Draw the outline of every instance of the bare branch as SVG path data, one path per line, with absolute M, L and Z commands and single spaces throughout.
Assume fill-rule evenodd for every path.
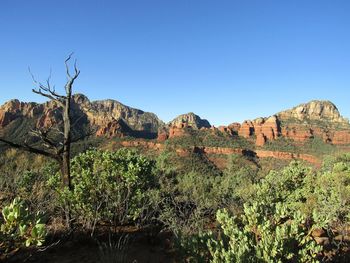
M 54 101 L 55 101 L 61 105 L 59 106 L 64 106 L 64 104 L 60 99 L 56 98 L 53 96 L 49 94 L 43 93 L 40 88 L 39 90 L 32 89 L 32 92 L 48 98 Z
M 74 67 L 75 73 L 76 78 L 78 76 L 80 72 L 77 67 L 77 59 L 75 59 Z
M 66 96 L 63 96 L 56 93 L 54 88 L 51 88 L 51 86 L 50 81 L 52 72 L 50 69 L 50 74 L 47 80 L 46 81 L 46 86 L 36 80 L 32 72 L 31 71 L 30 67 L 28 67 L 29 72 L 35 85 L 39 86 L 38 87 L 38 91 L 37 89 L 32 89 L 33 92 L 40 95 L 48 98 L 52 100 L 57 101 L 62 107 L 63 105 L 62 99 L 66 99 Z
M 49 157 L 58 161 L 61 161 L 61 156 L 55 154 L 39 149 L 32 147 L 25 143 L 24 145 L 19 144 L 0 138 L 0 142 L 2 142 L 14 148 L 20 149 L 25 151 L 33 153 L 42 155 L 48 157 Z
M 74 143 L 84 139 L 95 134 L 96 132 L 96 130 L 90 130 L 86 133 L 82 134 L 82 135 L 75 138 L 73 138 L 71 139 L 71 143 Z
M 72 78 L 69 71 L 68 61 L 69 61 L 74 53 L 73 51 L 72 53 L 70 53 L 68 57 L 65 61 L 66 71 L 66 73 L 69 78 L 69 79 L 73 79 Z
M 49 138 L 48 133 L 49 135 L 49 130 L 43 131 L 45 130 L 31 130 L 30 133 L 31 134 L 35 137 L 39 138 L 43 142 L 46 147 L 53 149 L 57 152 L 58 151 L 59 143 L 56 143 Z

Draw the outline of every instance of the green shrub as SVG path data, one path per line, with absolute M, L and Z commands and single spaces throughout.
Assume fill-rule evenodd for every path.
M 0 230 L 3 241 L 7 242 L 7 248 L 14 246 L 20 246 L 24 245 L 28 247 L 32 245 L 37 246 L 41 246 L 45 240 L 46 232 L 46 227 L 42 220 L 43 216 L 41 213 L 32 214 L 21 199 L 15 198 L 10 205 L 6 206 L 2 208 L 2 218 L 3 222 L 1 225 Z
M 233 136 L 223 133 L 219 131 L 207 130 L 195 130 L 188 128 L 186 131 L 186 135 L 172 138 L 167 140 L 165 144 L 171 145 L 175 145 L 181 147 L 194 147 L 192 146 L 218 147 L 239 148 L 246 149 L 254 149 L 255 147 L 253 143 L 249 141 L 244 138 L 237 135 L 233 135 Z
M 313 201 L 311 204 L 313 208 L 313 219 L 318 226 L 326 229 L 333 243 L 338 245 L 339 248 L 347 245 L 340 241 L 336 241 L 334 232 L 337 232 L 341 235 L 345 236 L 349 234 L 350 214 L 350 154 L 345 154 L 335 158 L 331 161 L 328 161 L 324 163 L 322 171 L 318 173 L 316 179 L 313 183 L 314 187 L 314 191 L 310 195 L 308 199 Z
M 282 151 L 286 152 L 299 153 L 300 151 L 300 145 L 299 147 L 296 145 L 294 140 L 283 137 L 280 137 L 275 140 L 269 140 L 263 147 L 263 149 L 274 151 Z
M 333 154 L 337 152 L 337 147 L 331 144 L 324 142 L 322 138 L 316 136 L 316 137 L 308 139 L 304 144 L 302 147 L 303 152 L 311 154 L 318 156 L 321 156 Z
M 63 200 L 71 205 L 71 212 L 74 219 L 88 229 L 94 230 L 97 223 L 101 221 L 107 221 L 111 223 L 119 225 L 134 222 L 142 217 L 144 212 L 149 207 L 148 194 L 155 184 L 154 170 L 155 166 L 154 162 L 132 151 L 125 149 L 121 149 L 116 152 L 112 152 L 96 150 L 90 150 L 75 157 L 71 163 L 71 172 L 73 188 L 71 192 L 66 189 L 63 196 Z
M 222 205 L 231 211 L 237 212 L 243 208 L 243 203 L 251 199 L 251 196 L 255 193 L 254 185 L 258 180 L 258 168 L 255 164 L 248 160 L 244 157 L 240 155 L 233 155 L 229 157 L 227 166 L 220 181 L 216 191 L 218 191 L 221 199 Z
M 249 206 L 245 204 L 244 213 L 241 217 L 230 217 L 226 210 L 220 210 L 217 214 L 217 219 L 220 224 L 223 231 L 222 235 L 219 240 L 212 239 L 208 241 L 209 250 L 212 257 L 211 262 L 221 263 L 225 262 L 229 263 L 234 262 L 318 262 L 317 255 L 323 249 L 311 238 L 309 229 L 306 226 L 305 218 L 298 212 L 290 214 L 284 204 L 280 203 L 276 204 L 274 212 L 271 216 L 267 216 L 264 210 L 264 204 L 256 202 Z

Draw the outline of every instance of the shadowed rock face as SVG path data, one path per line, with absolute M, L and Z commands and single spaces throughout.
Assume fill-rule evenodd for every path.
M 209 128 L 211 127 L 210 123 L 207 120 L 203 119 L 202 119 L 197 115 L 191 112 L 186 114 L 180 115 L 173 120 L 168 124 L 168 126 L 173 127 L 190 127 L 194 129 Z
M 90 102 L 84 95 L 78 94 L 73 97 L 77 105 L 79 105 L 83 112 L 86 114 L 89 121 L 92 125 L 102 126 L 106 126 L 110 123 L 115 123 L 115 121 L 120 119 L 128 125 L 132 129 L 136 131 L 145 131 L 155 133 L 157 132 L 159 127 L 163 126 L 164 124 L 155 114 L 136 109 L 126 106 L 119 102 L 114 100 L 103 100 Z

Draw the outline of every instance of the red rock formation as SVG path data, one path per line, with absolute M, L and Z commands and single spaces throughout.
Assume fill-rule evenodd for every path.
M 203 119 L 202 119 L 197 115 L 192 112 L 189 113 L 185 114 L 183 114 L 178 116 L 168 124 L 171 127 L 180 127 L 181 125 L 185 125 L 194 129 L 209 128 L 211 127 L 210 123 L 207 120 Z
M 17 118 L 22 116 L 25 117 L 32 118 L 35 114 L 39 114 L 42 113 L 43 108 L 41 104 L 31 103 L 27 103 L 21 102 L 17 100 L 10 100 L 0 107 L 0 127 L 4 127 Z
M 122 138 L 132 133 L 132 131 L 123 120 L 119 119 L 118 120 L 114 120 L 105 124 L 106 125 L 101 125 L 97 132 L 96 131 L 96 136 L 105 136 L 109 138 L 116 137 Z
M 342 130 L 344 131 L 335 131 L 332 136 L 331 139 L 332 143 L 337 145 L 346 144 L 350 144 L 350 131 Z
M 218 129 L 220 132 L 225 133 L 230 133 L 230 131 L 228 127 L 224 126 L 219 126 Z
M 178 124 L 180 125 L 170 127 L 169 130 L 169 134 L 168 138 L 170 139 L 171 138 L 184 136 L 189 135 L 186 132 L 186 128 L 188 128 L 189 127 L 185 124 Z
M 266 138 L 263 133 L 259 133 L 256 137 L 256 143 L 255 141 L 256 146 L 263 146 L 266 142 Z
M 60 122 L 61 116 L 61 115 L 58 111 L 58 110 L 52 108 L 49 108 L 45 109 L 41 116 L 39 118 L 36 125 L 38 128 L 43 127 L 49 127 Z
M 241 126 L 241 124 L 240 123 L 233 123 L 231 124 L 227 127 L 231 130 L 236 132 L 237 134 L 239 130 L 240 130 Z
M 311 129 L 307 128 L 297 125 L 293 126 L 290 126 L 282 127 L 281 134 L 282 132 L 282 136 L 286 137 L 298 142 L 303 142 L 313 137 L 313 135 Z
M 101 127 L 100 127 L 96 133 L 96 136 L 105 136 L 109 138 L 112 137 L 120 137 L 120 138 L 124 137 L 124 134 L 120 132 L 120 125 L 114 122 L 111 122 L 106 125 Z
M 237 135 L 239 130 L 241 126 L 239 123 L 233 123 L 227 126 L 220 126 L 216 129 L 219 131 L 226 134 L 231 135 L 229 136 Z
M 160 142 L 163 142 L 169 138 L 169 137 L 168 133 L 166 129 L 159 129 L 158 132 L 157 140 Z
M 254 126 L 252 122 L 250 121 L 244 121 L 241 126 L 238 132 L 239 136 L 241 136 L 245 138 L 248 138 L 253 135 L 254 130 Z
M 278 120 L 276 116 L 272 116 L 268 118 L 260 118 L 256 119 L 253 121 L 245 121 L 239 129 L 238 134 L 246 138 L 249 138 L 254 135 L 256 136 L 256 145 L 258 146 L 262 146 L 269 140 L 273 140 L 277 138 L 280 134 L 280 127 L 278 123 Z

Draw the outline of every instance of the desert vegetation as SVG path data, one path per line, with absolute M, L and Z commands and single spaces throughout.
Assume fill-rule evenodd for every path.
M 155 243 L 162 233 L 167 233 L 169 240 L 162 240 L 164 252 L 176 262 L 314 262 L 346 260 L 349 247 L 348 240 L 350 209 L 350 154 L 327 157 L 318 170 L 296 161 L 292 162 L 280 169 L 263 172 L 258 162 L 235 154 L 229 158 L 227 168 L 223 171 L 217 169 L 206 159 L 197 153 L 187 157 L 187 164 L 178 160 L 174 153 L 165 151 L 155 158 L 146 157 L 133 150 L 121 149 L 113 152 L 94 149 L 90 149 L 75 156 L 71 161 L 72 189 L 61 186 L 59 165 L 49 159 L 15 150 L 7 150 L 0 160 L 1 179 L 1 251 L 2 259 L 18 258 L 20 254 L 30 250 L 34 258 L 46 252 L 38 252 L 41 247 L 48 247 L 59 240 L 68 240 L 80 233 L 100 247 L 100 258 L 105 258 L 107 253 L 116 261 L 123 256 L 126 263 L 133 258 L 127 253 L 134 241 L 123 236 L 131 228 L 141 231 Z M 67 226 L 64 215 L 68 206 L 71 221 Z M 106 234 L 111 241 L 106 241 Z

